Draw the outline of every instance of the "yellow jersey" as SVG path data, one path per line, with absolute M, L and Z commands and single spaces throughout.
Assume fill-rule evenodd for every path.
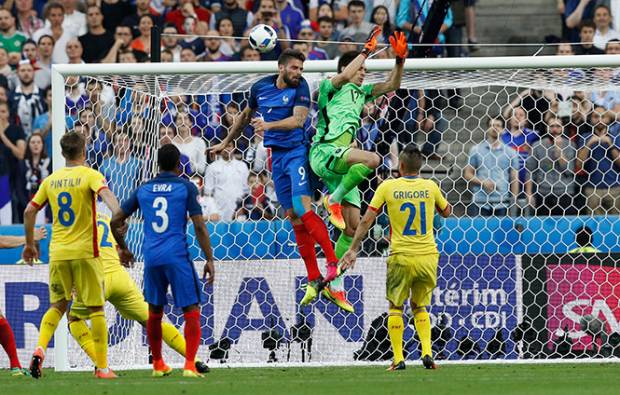
M 115 272 L 123 269 L 120 263 L 120 259 L 117 250 L 117 244 L 110 230 L 110 218 L 108 215 L 97 212 L 97 228 L 98 232 L 97 234 L 98 238 L 99 250 L 104 269 L 104 274 L 114 273 Z
M 87 259 L 99 256 L 96 219 L 96 198 L 98 193 L 107 186 L 105 178 L 100 172 L 84 166 L 62 168 L 54 172 L 44 180 L 30 203 L 39 208 L 49 203 L 53 214 L 52 235 L 50 243 L 50 261 L 81 259 Z
M 386 203 L 391 230 L 390 255 L 404 254 L 411 256 L 434 254 L 438 253 L 433 231 L 433 221 L 436 207 L 442 211 L 447 207 L 448 202 L 434 181 L 417 177 L 399 177 L 401 178 L 386 180 L 380 184 L 370 203 L 369 208 L 375 211 L 381 210 L 382 206 Z

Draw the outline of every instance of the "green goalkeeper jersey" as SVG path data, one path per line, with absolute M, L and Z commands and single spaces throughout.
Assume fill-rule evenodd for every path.
M 319 87 L 318 106 L 319 113 L 317 124 L 317 132 L 312 142 L 317 143 L 334 142 L 338 144 L 347 145 L 352 141 L 354 135 L 360 127 L 361 119 L 361 114 L 365 103 L 374 99 L 372 95 L 373 85 L 367 84 L 360 86 L 350 83 L 345 84 L 340 89 L 335 88 L 330 79 L 327 79 L 322 81 Z M 339 138 L 346 133 L 350 134 L 345 138 Z

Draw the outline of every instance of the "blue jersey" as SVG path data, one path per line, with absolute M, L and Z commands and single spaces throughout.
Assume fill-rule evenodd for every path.
M 202 214 L 201 208 L 198 202 L 198 190 L 194 184 L 169 172 L 162 172 L 155 178 L 139 186 L 121 206 L 126 215 L 130 215 L 140 209 L 144 219 L 144 244 L 142 250 L 144 254 L 145 267 L 169 264 L 186 264 L 189 260 L 189 255 L 186 236 L 187 215 L 192 216 Z
M 295 106 L 301 106 L 309 108 L 311 104 L 310 91 L 306 80 L 302 77 L 298 88 L 288 87 L 280 90 L 276 86 L 277 75 L 265 77 L 254 83 L 250 91 L 250 95 L 248 102 L 249 107 L 253 110 L 267 122 L 280 121 L 293 115 L 293 110 Z M 264 147 L 291 149 L 308 143 L 304 127 L 291 130 L 266 130 L 264 134 Z

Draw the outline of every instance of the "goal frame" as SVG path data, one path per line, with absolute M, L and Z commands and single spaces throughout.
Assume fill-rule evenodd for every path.
M 52 127 L 52 146 L 53 170 L 55 171 L 65 166 L 60 149 L 60 140 L 65 130 L 65 78 L 69 76 L 154 75 L 228 74 L 267 73 L 276 73 L 278 69 L 277 61 L 261 61 L 237 62 L 148 63 L 124 64 L 60 64 L 52 65 L 51 75 L 52 87 Z M 410 59 L 405 63 L 404 70 L 408 72 L 437 71 L 469 71 L 491 69 L 548 69 L 569 68 L 620 67 L 620 55 L 587 55 L 573 56 L 538 56 L 451 58 L 438 58 Z M 56 371 L 69 371 L 68 346 L 68 329 L 66 315 L 62 319 L 55 334 L 54 365 Z M 304 72 L 325 73 L 334 73 L 337 69 L 337 61 L 305 61 Z M 390 72 L 394 66 L 394 59 L 368 59 L 365 64 L 368 71 L 375 72 Z M 501 363 L 524 363 L 519 360 L 502 360 Z M 544 360 L 545 363 L 566 362 L 561 360 Z

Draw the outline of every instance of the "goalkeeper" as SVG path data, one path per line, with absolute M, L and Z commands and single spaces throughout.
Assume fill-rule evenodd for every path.
M 127 271 L 121 266 L 119 256 L 116 249 L 116 243 L 110 232 L 110 219 L 106 214 L 97 213 L 97 222 L 100 251 L 104 272 L 104 284 L 105 300 L 111 303 L 125 319 L 136 321 L 145 328 L 148 318 L 148 306 L 141 292 Z M 72 335 L 91 360 L 95 361 L 94 343 L 90 329 L 84 320 L 89 318 L 89 310 L 79 301 L 74 299 L 69 315 L 69 328 Z M 170 323 L 162 322 L 162 336 L 165 343 L 185 358 L 186 343 L 184 338 L 177 329 Z M 195 363 L 196 370 L 201 374 L 210 371 L 205 363 L 197 359 Z
M 354 141 L 361 122 L 361 114 L 365 104 L 400 87 L 405 59 L 408 53 L 406 38 L 402 32 L 396 32 L 388 39 L 396 55 L 396 66 L 386 81 L 374 84 L 363 84 L 366 73 L 364 62 L 377 46 L 377 38 L 381 33 L 381 28 L 376 26 L 370 34 L 362 52 L 351 51 L 344 54 L 338 61 L 338 74 L 330 79 L 323 80 L 319 87 L 318 105 L 319 115 L 316 127 L 317 131 L 310 152 L 310 165 L 315 174 L 319 176 L 328 189 L 330 194 L 324 197 L 323 202 L 329 213 L 330 222 L 342 231 L 335 247 L 336 256 L 340 258 L 349 247 L 353 236 L 359 223 L 361 199 L 357 186 L 372 174 L 382 161 L 378 154 L 355 148 Z M 343 292 L 342 280 L 339 276 L 323 292 L 325 297 Z
M 452 210 L 450 205 L 435 182 L 418 177 L 422 162 L 421 152 L 413 145 L 407 145 L 399 155 L 399 164 L 400 178 L 387 180 L 380 184 L 354 236 L 351 246 L 342 258 L 341 269 L 345 270 L 354 266 L 359 247 L 385 203 L 392 232 L 390 254 L 387 260 L 386 295 L 389 305 L 388 331 L 395 359 L 388 370 L 405 370 L 403 343 L 404 324 L 402 316 L 404 303 L 410 298 L 416 330 L 421 344 L 423 366 L 428 369 L 436 369 L 432 356 L 430 319 L 426 307 L 430 304 L 432 291 L 436 285 L 438 260 L 439 256 L 433 232 L 433 219 L 435 210 L 444 218 L 449 216 Z

